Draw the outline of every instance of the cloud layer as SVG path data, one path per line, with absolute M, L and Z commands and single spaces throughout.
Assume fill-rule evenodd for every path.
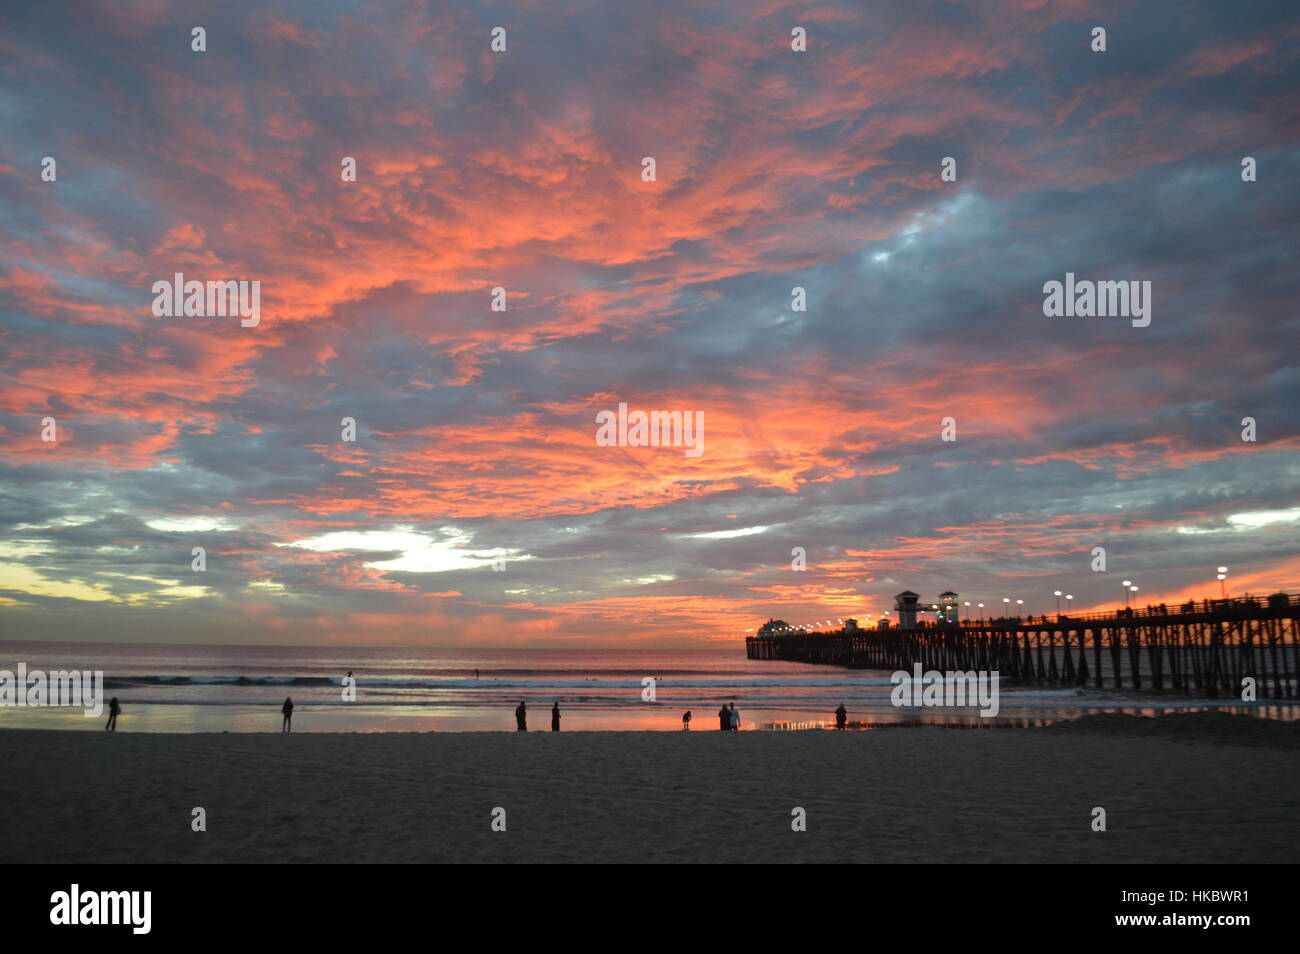
M 1058 587 L 1084 608 L 1113 605 L 1127 576 L 1154 600 L 1211 594 L 1218 563 L 1238 593 L 1300 586 L 1296 237 L 1300 211 L 1300 18 L 1291 2 L 784 4 L 780 3 L 167 3 L 16 5 L 0 13 L 0 383 L 0 626 L 9 638 L 643 645 L 733 637 L 771 615 L 798 623 L 882 611 L 901 588 L 1050 610 Z M 150 286 L 174 275 L 262 282 L 262 324 L 251 329 L 230 318 L 154 318 Z M 1044 317 L 1042 285 L 1065 277 L 1152 281 L 1153 321 Z M 618 407 L 704 411 L 707 451 L 596 445 L 595 414 Z M 1107 547 L 1110 572 L 1089 571 L 1094 546 Z M 792 27 L 807 28 L 808 52 L 790 50 Z M 492 27 L 506 27 L 507 52 L 489 50 Z M 1107 27 L 1107 52 L 1090 50 L 1093 26 Z M 1242 157 L 1256 159 L 1259 181 L 1242 182 Z M 191 51 L 193 26 L 206 27 L 207 52 Z M 356 158 L 357 181 L 341 181 L 342 158 Z M 940 180 L 942 158 L 956 159 L 957 181 Z M 57 182 L 40 179 L 45 156 L 57 159 Z M 192 548 L 206 548 L 206 572 L 191 570 Z M 807 571 L 791 570 L 792 548 L 807 551 Z M 792 310 L 793 287 L 806 288 L 807 311 Z M 343 418 L 357 421 L 357 441 L 341 440 Z M 957 441 L 940 440 L 943 419 L 955 419 Z

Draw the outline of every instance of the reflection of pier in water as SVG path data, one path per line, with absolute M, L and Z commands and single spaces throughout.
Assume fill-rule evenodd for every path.
M 796 661 L 892 671 L 911 670 L 918 664 L 926 671 L 996 671 L 1012 681 L 1067 686 L 1146 689 L 1207 697 L 1241 697 L 1244 678 L 1253 677 L 1257 699 L 1300 699 L 1300 596 L 1277 594 L 1268 597 L 1216 600 L 1122 611 L 1115 614 L 1083 614 L 918 624 L 913 627 L 747 637 L 747 658 Z
M 1150 717 L 1180 713 L 1211 711 L 1290 722 L 1300 720 L 1300 705 L 1285 705 L 1269 704 L 1256 706 L 1220 705 L 1171 707 L 1167 706 L 1090 706 L 1073 709 L 1068 716 L 1059 712 L 1029 716 L 1013 716 L 1001 715 L 991 718 L 960 715 L 949 712 L 910 716 L 895 720 L 867 721 L 849 720 L 845 729 L 861 731 L 914 727 L 934 727 L 948 729 L 1038 728 L 1090 715 L 1111 714 Z M 804 720 L 756 723 L 760 729 L 769 731 L 835 730 L 834 720 Z

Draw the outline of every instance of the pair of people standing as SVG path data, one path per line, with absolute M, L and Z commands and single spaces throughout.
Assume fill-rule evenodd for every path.
M 720 730 L 725 731 L 738 731 L 740 724 L 740 717 L 738 712 L 736 711 L 734 701 L 729 706 L 726 704 L 719 710 Z
M 515 715 L 517 724 L 517 731 L 527 731 L 527 713 L 525 701 L 521 701 L 515 711 Z M 551 731 L 556 732 L 560 731 L 560 723 L 561 717 L 558 705 L 558 700 L 553 705 L 551 713 Z

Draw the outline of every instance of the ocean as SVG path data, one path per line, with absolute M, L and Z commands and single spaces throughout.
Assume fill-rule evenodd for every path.
M 890 672 L 746 659 L 743 645 L 666 650 L 579 649 L 208 646 L 0 642 L 0 670 L 96 670 L 104 672 L 104 701 L 117 696 L 122 707 L 118 731 L 190 733 L 279 731 L 281 703 L 290 696 L 295 704 L 293 731 L 339 732 L 514 731 L 514 707 L 526 702 L 529 730 L 549 730 L 551 704 L 560 704 L 563 730 L 681 730 L 683 712 L 692 712 L 692 730 L 718 730 L 718 707 L 735 702 L 743 729 L 785 730 L 832 726 L 836 705 L 845 704 L 851 726 L 869 728 L 921 723 L 974 728 L 1032 726 L 1096 712 L 1156 713 L 1214 708 L 1288 720 L 1300 716 L 1300 706 L 1271 704 L 1248 705 L 1091 689 L 1001 686 L 998 717 L 981 719 L 973 708 L 896 708 L 891 704 Z M 107 714 L 90 720 L 79 709 L 0 706 L 0 727 L 102 729 Z M 356 701 L 343 700 L 343 678 L 351 670 L 356 680 Z M 646 678 L 655 679 L 653 699 L 646 698 Z

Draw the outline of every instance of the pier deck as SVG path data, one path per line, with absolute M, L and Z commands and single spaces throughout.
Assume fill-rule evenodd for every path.
M 1267 597 L 1214 600 L 1123 611 L 1116 614 L 1081 614 L 964 621 L 954 624 L 923 623 L 911 628 L 868 629 L 746 638 L 747 658 L 797 661 L 896 671 L 912 669 L 917 662 L 927 671 L 995 670 L 1012 680 L 1066 686 L 1150 689 L 1207 697 L 1242 698 L 1244 678 L 1254 678 L 1256 699 L 1300 699 L 1300 595 L 1276 594 Z

